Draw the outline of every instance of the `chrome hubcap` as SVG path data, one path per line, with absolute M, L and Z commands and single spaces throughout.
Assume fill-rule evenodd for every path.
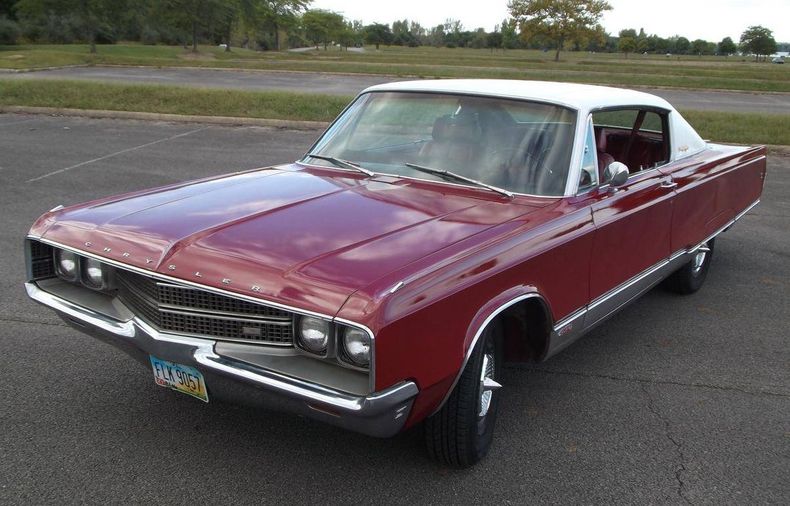
M 502 386 L 494 380 L 495 368 L 495 361 L 493 353 L 486 353 L 483 357 L 483 361 L 481 369 L 480 386 L 479 413 L 478 417 L 485 417 L 490 408 L 494 391 Z
M 696 276 L 701 271 L 706 259 L 710 249 L 705 242 L 697 251 L 693 259 L 692 273 Z

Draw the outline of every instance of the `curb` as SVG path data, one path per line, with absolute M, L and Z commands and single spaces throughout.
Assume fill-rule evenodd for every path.
M 41 71 L 48 71 L 65 69 L 74 68 L 83 68 L 93 66 L 90 64 L 76 64 L 72 65 L 57 66 L 47 67 L 38 67 L 18 69 L 0 69 L 0 74 L 6 73 L 7 74 L 12 74 L 31 73 Z
M 296 130 L 322 130 L 328 127 L 329 122 L 303 121 L 241 117 L 213 116 L 187 115 L 125 111 L 98 110 L 19 106 L 0 106 L 0 113 L 33 114 L 42 115 L 82 117 L 106 119 L 123 119 L 147 121 L 157 121 L 183 123 L 197 123 L 230 126 L 255 126 Z

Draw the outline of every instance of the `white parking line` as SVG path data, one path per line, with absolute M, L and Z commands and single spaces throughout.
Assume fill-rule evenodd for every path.
M 126 153 L 178 138 L 183 137 L 211 128 L 209 125 L 208 126 L 154 141 L 141 145 L 125 149 L 100 157 L 90 160 L 68 167 L 56 170 L 46 174 L 28 180 L 25 182 L 30 183 L 35 182 L 51 176 L 66 172 L 73 169 L 87 165 Z

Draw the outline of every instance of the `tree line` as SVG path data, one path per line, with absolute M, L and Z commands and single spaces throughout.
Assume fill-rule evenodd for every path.
M 97 45 L 125 41 L 135 41 L 147 44 L 179 44 L 197 51 L 198 43 L 223 44 L 229 52 L 233 46 L 261 50 L 277 50 L 288 47 L 339 45 L 343 47 L 370 45 L 420 46 L 485 48 L 492 49 L 533 49 L 554 50 L 556 60 L 562 50 L 601 52 L 642 53 L 684 55 L 730 55 L 740 51 L 746 54 L 769 55 L 779 49 L 771 31 L 763 27 L 749 27 L 741 36 L 739 45 L 729 36 L 718 42 L 691 40 L 681 36 L 665 38 L 633 29 L 622 30 L 616 36 L 608 34 L 599 23 L 602 14 L 612 7 L 604 0 L 510 0 L 508 16 L 491 33 L 483 29 L 467 30 L 459 20 L 451 19 L 432 27 L 425 27 L 413 20 L 398 20 L 390 24 L 367 24 L 347 19 L 339 13 L 309 8 L 311 0 L 0 0 L 0 44 L 12 44 L 23 41 L 38 43 L 88 43 L 93 53 Z

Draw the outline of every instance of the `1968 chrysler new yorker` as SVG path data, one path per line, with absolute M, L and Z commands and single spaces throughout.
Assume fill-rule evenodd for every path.
M 449 80 L 398 83 L 373 87 L 360 94 L 300 161 L 54 209 L 35 222 L 26 240 L 29 297 L 53 309 L 72 326 L 124 350 L 152 369 L 156 383 L 204 400 L 228 399 L 279 408 L 370 435 L 386 437 L 423 421 L 430 454 L 449 464 L 462 467 L 478 462 L 492 443 L 503 362 L 544 361 L 662 280 L 681 294 L 697 291 L 708 274 L 715 238 L 759 202 L 766 170 L 765 149 L 716 145 L 705 142 L 669 103 L 649 94 L 613 88 L 538 82 Z

